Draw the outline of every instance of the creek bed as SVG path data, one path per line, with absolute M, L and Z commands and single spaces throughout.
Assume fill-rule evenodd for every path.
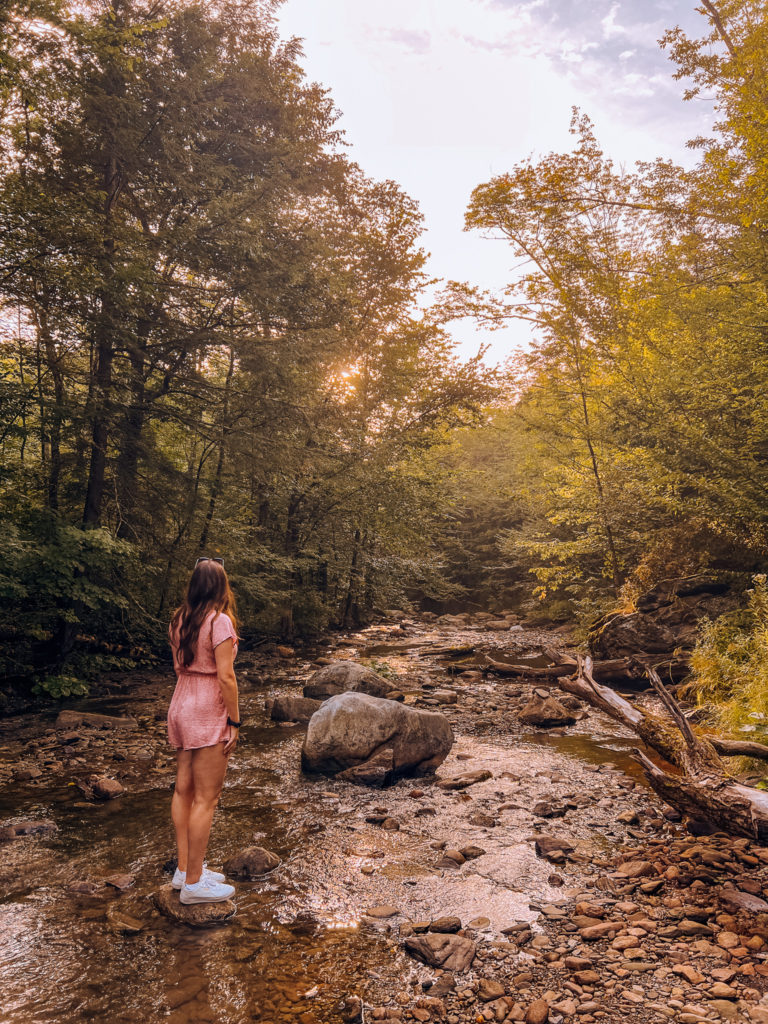
M 214 867 L 244 847 L 258 843 L 281 856 L 281 866 L 262 881 L 237 884 L 237 915 L 228 925 L 197 932 L 170 923 L 153 909 L 150 895 L 169 878 L 162 870 L 173 849 L 168 817 L 173 764 L 163 745 L 162 710 L 170 696 L 170 682 L 156 680 L 135 694 L 81 703 L 81 707 L 115 714 L 140 712 L 141 737 L 155 753 L 144 767 L 119 752 L 124 738 L 113 733 L 71 759 L 61 774 L 0 788 L 0 822 L 39 817 L 54 820 L 59 831 L 0 844 L 0 1019 L 6 1024 L 78 1024 L 89 1020 L 112 1024 L 290 1022 L 324 1024 L 339 1021 L 338 1000 L 353 991 L 372 1004 L 419 982 L 427 970 L 405 957 L 396 941 L 399 922 L 453 914 L 465 921 L 486 917 L 480 937 L 494 940 L 506 924 L 536 920 L 539 906 L 578 891 L 581 875 L 570 867 L 564 888 L 550 884 L 551 866 L 534 855 L 531 831 L 567 831 L 587 860 L 623 837 L 615 825 L 616 808 L 631 798 L 618 783 L 625 770 L 637 778 L 625 738 L 613 736 L 606 721 L 594 715 L 573 734 L 469 735 L 475 709 L 462 710 L 464 691 L 450 714 L 458 740 L 438 774 L 444 777 L 487 767 L 494 777 L 459 793 L 441 791 L 430 780 L 404 780 L 382 792 L 300 774 L 301 728 L 272 725 L 262 710 L 266 693 L 298 692 L 297 678 L 310 671 L 307 665 L 267 689 L 243 687 L 242 706 L 247 725 L 229 773 L 214 825 L 209 859 Z M 124 797 L 104 804 L 88 803 L 72 780 L 99 757 L 107 767 L 129 768 Z M 534 822 L 529 808 L 542 795 L 563 799 L 597 788 L 609 794 L 601 805 L 570 811 L 567 823 Z M 454 872 L 437 867 L 436 841 L 452 846 L 479 845 L 486 853 Z M 421 644 L 376 654 L 395 671 L 428 669 Z M 113 930 L 108 917 L 112 906 L 141 920 L 143 930 L 129 937 Z M 401 824 L 397 831 L 386 831 L 364 819 L 381 806 Z M 396 906 L 400 914 L 385 922 L 366 919 L 365 909 L 384 903 Z M 104 877 L 130 871 L 136 881 L 123 893 L 101 883 Z M 86 879 L 100 883 L 93 896 L 72 892 L 72 884 Z M 469 820 L 478 811 L 495 818 L 492 828 L 472 824 Z M 478 691 L 481 705 L 495 685 L 487 682 Z M 19 756 L 11 742 L 5 756 Z M 615 766 L 594 771 L 608 759 Z

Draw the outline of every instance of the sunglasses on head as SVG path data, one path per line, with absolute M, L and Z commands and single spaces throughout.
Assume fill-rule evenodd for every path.
M 223 567 L 224 563 L 223 558 L 217 557 L 202 556 L 197 558 L 194 568 L 196 568 L 202 562 L 209 561 L 213 561 L 219 564 Z

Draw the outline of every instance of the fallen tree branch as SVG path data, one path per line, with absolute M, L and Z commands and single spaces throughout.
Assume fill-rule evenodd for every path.
M 719 756 L 715 742 L 708 737 L 695 734 L 679 706 L 653 670 L 648 673 L 651 683 L 671 716 L 674 723 L 635 707 L 613 690 L 594 680 L 590 658 L 583 662 L 579 659 L 577 677 L 559 677 L 558 682 L 561 689 L 578 697 L 635 732 L 647 746 L 681 773 L 674 774 L 654 762 L 644 753 L 636 751 L 634 756 L 642 768 L 651 787 L 668 803 L 690 818 L 710 823 L 725 831 L 768 842 L 768 793 L 740 784 L 731 778 Z
M 499 675 L 538 678 L 557 678 L 562 675 L 564 669 L 576 668 L 578 663 L 575 659 L 561 660 L 556 664 L 550 666 L 538 667 L 500 662 L 486 655 L 486 666 Z M 643 677 L 646 668 L 633 659 L 626 658 L 594 662 L 592 670 L 593 675 L 616 680 L 627 679 L 638 679 Z
M 728 740 L 709 736 L 709 740 L 717 753 L 723 756 L 739 756 L 756 759 L 768 760 L 768 745 L 753 741 Z

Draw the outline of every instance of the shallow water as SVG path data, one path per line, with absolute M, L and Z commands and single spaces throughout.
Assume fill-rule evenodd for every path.
M 392 923 L 451 913 L 467 921 L 480 916 L 489 917 L 488 938 L 512 921 L 536 919 L 535 902 L 563 897 L 546 882 L 551 868 L 534 856 L 523 811 L 504 811 L 503 828 L 486 829 L 470 824 L 469 815 L 517 795 L 530 777 L 553 768 L 569 772 L 569 785 L 584 785 L 588 766 L 610 760 L 621 770 L 637 775 L 624 741 L 601 735 L 528 735 L 505 744 L 460 736 L 441 774 L 489 766 L 495 778 L 458 795 L 405 779 L 384 793 L 303 776 L 298 768 L 303 729 L 273 726 L 263 712 L 264 691 L 245 692 L 241 701 L 247 726 L 229 772 L 213 829 L 210 858 L 214 867 L 249 844 L 263 845 L 281 856 L 281 867 L 260 882 L 237 884 L 237 916 L 225 926 L 198 932 L 172 923 L 154 911 L 151 894 L 170 877 L 162 868 L 174 850 L 168 817 L 172 774 L 168 755 L 157 756 L 121 799 L 103 804 L 89 804 L 68 777 L 0 790 L 0 821 L 45 817 L 56 822 L 59 832 L 0 844 L 0 1018 L 4 1024 L 78 1024 L 89 1020 L 111 1024 L 288 1022 L 322 1024 L 339 1021 L 337 1002 L 344 993 L 356 992 L 371 1002 L 381 1001 L 424 973 L 390 940 L 387 922 L 375 926 L 363 920 L 366 907 L 392 901 L 402 912 Z M 428 841 L 437 837 L 452 846 L 479 842 L 488 854 L 454 873 L 438 870 Z M 158 702 L 121 696 L 81 703 L 94 711 L 152 714 Z M 93 897 L 71 893 L 70 884 L 85 879 L 99 881 L 117 872 L 131 872 L 136 880 L 124 893 L 102 885 Z M 144 922 L 139 935 L 115 934 L 107 917 L 114 907 Z M 376 805 L 385 806 L 403 822 L 400 832 L 387 832 L 364 821 Z M 392 664 L 419 657 L 419 645 L 393 650 Z M 156 741 L 163 725 L 143 725 Z M 283 684 L 268 691 L 296 692 L 296 686 Z

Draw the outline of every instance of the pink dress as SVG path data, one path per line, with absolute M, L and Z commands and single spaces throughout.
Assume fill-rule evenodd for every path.
M 199 633 L 193 661 L 189 666 L 180 665 L 178 658 L 178 645 L 175 635 L 170 635 L 177 681 L 169 709 L 167 722 L 169 742 L 173 748 L 187 750 L 213 746 L 228 739 L 227 713 L 218 679 L 214 651 L 217 646 L 228 639 L 232 639 L 237 654 L 237 637 L 231 620 L 227 614 L 213 611 L 205 618 Z

